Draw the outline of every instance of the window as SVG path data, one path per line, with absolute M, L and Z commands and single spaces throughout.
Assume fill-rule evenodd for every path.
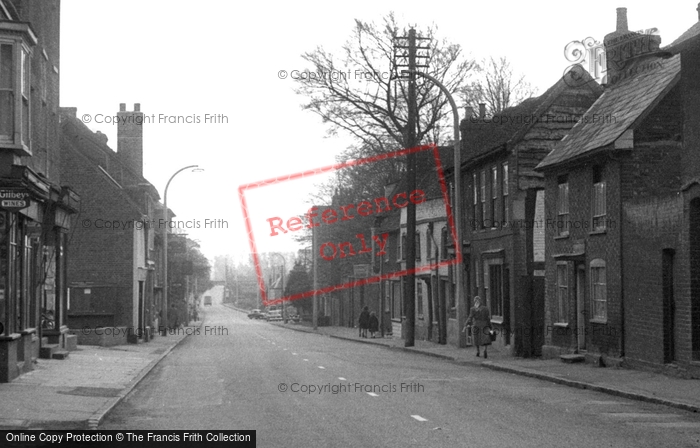
M 415 260 L 420 262 L 421 258 L 421 236 L 420 232 L 416 231 L 415 234 Z
M 593 320 L 607 321 L 607 304 L 606 281 L 606 264 L 604 260 L 600 259 L 595 259 L 590 263 L 591 293 L 591 302 L 592 316 Z
M 593 192 L 592 196 L 593 200 L 593 204 L 592 208 L 593 212 L 593 216 L 592 229 L 595 231 L 600 231 L 605 230 L 606 226 L 606 184 L 602 177 L 602 171 L 601 167 L 594 167 L 593 172 Z
M 433 224 L 429 223 L 426 233 L 426 256 L 427 260 L 431 260 L 433 258 L 432 249 L 433 228 Z
M 502 207 L 502 214 L 501 214 L 503 222 L 508 222 L 510 219 L 509 207 L 507 201 L 508 196 L 509 192 L 509 184 L 508 163 L 504 163 L 502 167 L 502 201 L 501 205 Z
M 423 315 L 424 312 L 423 307 L 423 284 L 422 280 L 416 280 L 416 313 L 419 315 Z
M 555 312 L 554 321 L 557 323 L 568 323 L 568 307 L 569 303 L 568 290 L 568 262 L 559 262 L 557 265 L 557 306 Z
M 496 221 L 498 218 L 497 214 L 498 206 L 497 208 L 498 192 L 498 169 L 495 165 L 493 168 L 492 166 L 491 193 L 492 200 L 491 209 L 491 228 L 496 227 Z
M 443 227 L 441 231 L 441 256 L 443 260 L 447 259 L 448 234 L 447 227 Z
M 560 235 L 568 235 L 570 226 L 569 219 L 569 186 L 567 176 L 560 176 L 558 180 L 557 213 L 558 213 L 558 231 Z
M 19 151 L 20 155 L 31 156 L 30 141 L 30 64 L 31 46 L 35 45 L 37 41 L 36 37 L 27 24 L 15 22 L 6 22 L 0 21 L 0 147 Z
M 392 319 L 401 319 L 402 315 L 403 315 L 402 311 L 401 294 L 402 286 L 400 282 L 396 281 L 391 281 L 392 289 L 392 298 L 391 315 Z
M 484 276 L 484 294 L 487 306 L 489 307 L 492 317 L 502 318 L 504 306 L 503 301 L 503 278 L 502 259 L 495 260 L 484 260 L 483 264 Z
M 480 228 L 479 221 L 479 215 L 478 211 L 479 205 L 479 187 L 478 183 L 477 174 L 473 172 L 473 215 L 472 228 L 475 230 Z
M 485 224 L 484 220 L 485 220 L 487 216 L 486 211 L 486 172 L 484 169 L 481 173 L 480 185 L 480 189 L 481 197 L 480 195 L 481 205 L 481 217 L 480 215 L 481 220 L 479 226 L 480 228 L 484 228 Z

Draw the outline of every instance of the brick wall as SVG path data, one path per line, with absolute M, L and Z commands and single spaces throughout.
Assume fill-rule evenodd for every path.
M 545 344 L 562 348 L 566 351 L 575 349 L 577 332 L 584 332 L 586 336 L 586 347 L 587 351 L 619 356 L 621 348 L 621 307 L 620 222 L 619 173 L 620 169 L 618 163 L 611 159 L 599 158 L 582 163 L 571 169 L 552 170 L 546 174 L 545 203 L 546 214 L 545 225 L 546 278 L 545 283 Z M 587 317 L 584 329 L 577 328 L 577 310 L 575 264 L 582 264 L 585 268 L 585 297 L 584 304 L 585 317 L 591 315 L 590 292 L 590 262 L 601 258 L 606 264 L 607 324 L 591 323 Z M 557 305 L 557 260 L 552 257 L 557 254 L 574 254 L 582 247 L 586 250 L 582 259 L 568 261 L 568 328 L 555 327 L 555 312 Z M 601 173 L 606 182 L 606 210 L 609 221 L 605 233 L 592 233 L 592 206 L 593 166 L 601 167 Z M 557 213 L 558 179 L 559 175 L 567 175 L 569 186 L 569 236 L 561 236 L 556 225 Z
M 67 129 L 62 143 L 63 159 L 63 175 L 70 180 L 70 185 L 82 198 L 80 213 L 73 216 L 73 233 L 70 240 L 71 256 L 68 260 L 68 284 L 85 283 L 111 287 L 115 289 L 117 304 L 97 303 L 93 305 L 95 309 L 111 309 L 115 313 L 113 325 L 132 325 L 133 310 L 131 286 L 133 281 L 133 243 L 134 229 L 123 224 L 140 219 L 140 214 L 133 203 L 122 190 L 89 159 L 76 149 L 80 145 L 88 144 Z M 112 295 L 107 294 L 101 296 L 105 300 Z M 100 301 L 99 297 L 94 300 Z

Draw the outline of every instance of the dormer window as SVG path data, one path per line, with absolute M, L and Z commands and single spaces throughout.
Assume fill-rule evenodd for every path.
M 24 156 L 31 156 L 30 131 L 30 71 L 31 49 L 37 42 L 37 38 L 27 23 L 0 21 L 0 149 L 10 149 Z

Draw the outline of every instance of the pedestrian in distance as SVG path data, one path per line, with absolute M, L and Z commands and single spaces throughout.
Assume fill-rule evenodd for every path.
M 369 330 L 371 337 L 371 338 L 375 338 L 375 334 L 379 331 L 379 320 L 375 312 L 373 310 L 370 314 L 369 321 Z
M 491 338 L 490 334 L 492 329 L 491 324 L 491 314 L 488 308 L 481 300 L 479 296 L 475 296 L 474 301 L 474 305 L 471 309 L 468 319 L 463 331 L 467 332 L 468 327 L 472 326 L 472 335 L 474 344 L 476 347 L 476 356 L 480 357 L 480 347 L 484 346 L 484 358 L 488 358 L 487 349 L 488 345 L 491 345 Z
M 359 337 L 367 338 L 367 331 L 369 327 L 369 323 L 370 315 L 368 306 L 365 306 L 360 314 L 359 319 Z

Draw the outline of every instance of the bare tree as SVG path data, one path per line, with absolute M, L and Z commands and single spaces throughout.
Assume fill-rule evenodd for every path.
M 516 76 L 509 61 L 503 56 L 495 60 L 492 56 L 488 61 L 484 60 L 479 68 L 480 75 L 478 80 L 463 88 L 462 92 L 465 104 L 478 110 L 478 103 L 485 103 L 487 115 L 492 116 L 501 112 L 506 108 L 517 105 L 524 100 L 533 96 L 537 92 L 525 79 L 524 75 Z
M 407 99 L 408 82 L 398 79 L 395 50 L 396 38 L 407 35 L 407 30 L 399 27 L 392 12 L 384 17 L 381 26 L 357 20 L 351 37 L 343 47 L 339 58 L 320 47 L 302 57 L 314 67 L 296 77 L 298 84 L 297 93 L 310 99 L 302 108 L 315 112 L 330 125 L 329 133 L 334 134 L 341 130 L 347 131 L 375 153 L 382 153 L 406 146 L 405 140 L 408 110 Z M 431 26 L 417 34 L 430 40 L 420 40 L 422 46 L 428 46 L 429 50 L 420 52 L 427 58 L 420 60 L 429 67 L 420 69 L 441 81 L 449 91 L 458 92 L 464 88 L 476 65 L 474 61 L 463 58 L 461 46 L 436 38 L 437 27 Z M 451 112 L 446 96 L 431 82 L 420 77 L 417 81 L 417 102 L 418 110 L 417 141 L 425 143 L 441 141 L 448 130 L 443 123 L 450 125 Z

